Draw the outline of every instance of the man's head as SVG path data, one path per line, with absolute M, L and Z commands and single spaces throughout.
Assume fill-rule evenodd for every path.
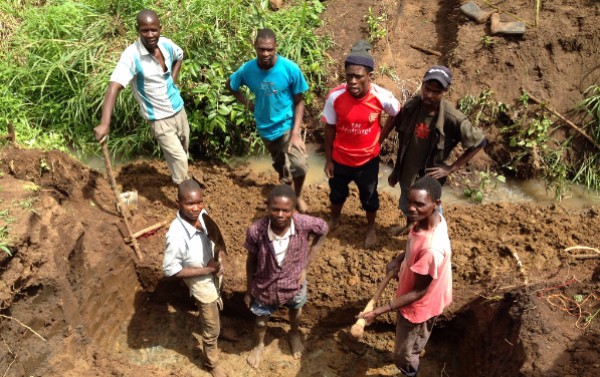
M 345 58 L 345 72 L 347 87 L 350 94 L 356 98 L 361 98 L 369 92 L 371 81 L 371 74 L 374 68 L 374 58 L 368 53 L 372 46 L 364 40 L 360 40 L 354 44 L 349 55 Z
M 421 96 L 425 106 L 428 111 L 433 111 L 437 110 L 442 99 L 452 81 L 452 75 L 449 69 L 444 66 L 433 66 L 425 73 L 421 89 Z
M 417 180 L 410 188 L 408 196 L 408 218 L 410 222 L 419 222 L 427 219 L 431 216 L 435 216 L 438 214 L 439 206 L 441 203 L 441 198 L 442 188 L 440 183 L 436 179 L 426 176 Z
M 268 199 L 267 208 L 267 214 L 271 223 L 272 230 L 285 230 L 290 225 L 292 217 L 297 201 L 297 197 L 293 189 L 289 185 L 283 184 L 275 187 L 271 192 Z
M 202 190 L 197 182 L 193 180 L 188 179 L 179 184 L 178 191 L 177 202 L 179 209 L 180 216 L 190 224 L 195 225 L 200 213 L 204 207 Z
M 136 20 L 136 27 L 142 43 L 150 53 L 158 47 L 158 40 L 160 36 L 161 28 L 161 24 L 158 15 L 153 10 L 145 9 L 138 13 Z
M 277 52 L 277 48 L 276 37 L 274 33 L 271 29 L 264 28 L 259 30 L 256 38 L 254 42 L 254 47 L 255 49 L 259 67 L 262 69 L 269 69 L 274 66 L 276 62 Z

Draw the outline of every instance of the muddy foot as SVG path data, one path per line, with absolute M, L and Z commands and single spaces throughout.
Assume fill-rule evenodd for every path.
M 369 228 L 366 235 L 365 242 L 365 248 L 370 249 L 375 247 L 377 243 L 377 239 L 376 232 L 374 228 Z
M 264 350 L 264 345 L 260 344 L 262 345 L 257 346 L 251 350 L 247 358 L 247 361 L 249 365 L 253 368 L 258 368 L 260 364 Z
M 294 359 L 300 359 L 305 348 L 302 342 L 301 335 L 299 331 L 292 331 L 291 333 L 290 331 L 290 336 L 289 340 L 292 353 Z
M 214 377 L 228 377 L 229 375 L 227 371 L 223 368 L 220 366 L 218 365 L 210 371 L 211 375 Z
M 303 214 L 307 213 L 308 209 L 308 207 L 306 203 L 302 198 L 298 198 L 297 201 L 297 210 L 302 214 Z

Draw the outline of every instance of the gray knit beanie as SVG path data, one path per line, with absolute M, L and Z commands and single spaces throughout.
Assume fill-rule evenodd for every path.
M 367 41 L 363 40 L 359 40 L 352 46 L 350 54 L 346 57 L 345 62 L 345 68 L 349 65 L 360 65 L 366 67 L 369 72 L 373 71 L 375 63 L 373 57 L 368 53 L 373 48 Z

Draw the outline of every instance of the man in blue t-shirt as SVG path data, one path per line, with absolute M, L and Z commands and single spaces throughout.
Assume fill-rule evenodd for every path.
M 254 43 L 257 58 L 243 64 L 226 82 L 226 86 L 241 103 L 254 113 L 258 132 L 273 160 L 273 166 L 278 173 L 281 180 L 288 184 L 292 184 L 298 198 L 297 207 L 300 212 L 306 212 L 307 208 L 306 204 L 301 197 L 302 188 L 308 168 L 306 160 L 306 152 L 304 143 L 301 136 L 302 120 L 304 111 L 304 104 L 303 93 L 309 89 L 304 77 L 297 64 L 277 54 L 277 46 L 275 34 L 269 29 L 260 29 Z M 255 96 L 254 103 L 239 91 L 242 85 L 246 85 Z

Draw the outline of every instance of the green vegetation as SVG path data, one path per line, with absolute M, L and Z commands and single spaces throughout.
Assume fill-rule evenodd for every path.
M 368 33 L 367 38 L 369 42 L 374 43 L 379 40 L 385 38 L 387 35 L 387 29 L 385 25 L 387 21 L 387 14 L 382 11 L 377 17 L 373 12 L 372 8 L 369 6 L 369 13 L 365 17 L 367 22 L 368 28 Z
M 580 121 L 583 127 L 592 138 L 598 143 L 600 143 L 600 85 L 593 85 L 584 92 L 584 99 L 578 103 L 575 110 L 580 114 Z M 594 188 L 596 191 L 600 191 L 600 151 L 597 150 L 584 153 L 575 175 L 574 180 L 588 187 Z
M 4 252 L 10 256 L 12 256 L 11 250 L 9 246 L 9 229 L 8 225 L 14 222 L 15 219 L 10 215 L 10 209 L 0 210 L 0 221 L 4 223 L 4 225 L 0 226 L 0 250 Z M 0 203 L 2 202 L 0 199 Z
M 488 49 L 492 49 L 495 42 L 493 38 L 490 36 L 486 35 L 481 37 L 481 42 L 484 48 Z
M 99 150 L 93 138 L 92 129 L 99 121 L 102 103 L 110 74 L 124 48 L 136 39 L 135 18 L 138 11 L 146 7 L 154 9 L 162 16 L 163 35 L 173 40 L 184 49 L 185 59 L 178 82 L 187 107 L 192 134 L 191 152 L 194 156 L 222 159 L 260 147 L 261 143 L 255 132 L 252 116 L 223 88 L 227 77 L 245 61 L 254 57 L 252 43 L 256 30 L 262 27 L 271 27 L 278 36 L 279 53 L 298 62 L 311 87 L 306 100 L 309 107 L 324 89 L 325 52 L 331 41 L 314 33 L 321 24 L 319 15 L 325 8 L 319 0 L 296 1 L 277 12 L 270 11 L 267 0 L 247 0 L 234 2 L 225 0 L 166 0 L 158 3 L 141 0 L 49 0 L 41 3 L 33 1 L 11 1 L 0 4 L 0 21 L 8 27 L 0 35 L 4 53 L 0 58 L 0 123 L 11 123 L 15 126 L 18 142 L 25 146 L 89 152 Z M 128 88 L 119 96 L 111 124 L 109 146 L 114 153 L 127 157 L 139 154 L 160 153 L 149 128 L 138 114 L 137 105 Z
M 503 183 L 506 182 L 505 177 L 494 172 L 486 171 L 481 171 L 478 175 L 478 181 L 474 186 L 468 179 L 466 183 L 467 188 L 464 189 L 464 195 L 468 198 L 477 203 L 482 203 L 486 195 L 489 195 L 497 186 L 499 182 Z
M 580 184 L 593 191 L 600 192 L 600 151 L 575 136 L 553 119 L 553 115 L 542 106 L 529 104 L 529 94 L 523 93 L 513 106 L 496 101 L 492 91 L 486 90 L 477 96 L 467 95 L 459 100 L 459 109 L 470 117 L 473 123 L 484 128 L 494 126 L 500 131 L 505 146 L 503 150 L 507 154 L 500 159 L 507 161 L 502 167 L 507 172 L 521 179 L 540 178 L 544 180 L 548 189 L 552 191 L 559 200 L 568 192 L 570 184 Z M 575 109 L 581 114 L 582 128 L 598 142 L 600 142 L 600 88 L 594 85 L 584 93 L 584 98 Z

